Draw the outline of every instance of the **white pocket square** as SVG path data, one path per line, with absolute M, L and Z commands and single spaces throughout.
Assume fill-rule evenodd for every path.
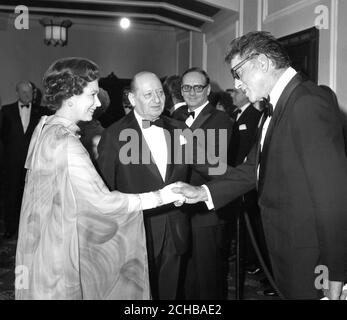
M 242 124 L 240 125 L 239 126 L 239 131 L 246 130 L 247 130 L 247 128 L 246 124 Z
M 184 145 L 188 143 L 187 142 L 186 138 L 182 135 L 179 136 L 180 140 L 180 145 Z

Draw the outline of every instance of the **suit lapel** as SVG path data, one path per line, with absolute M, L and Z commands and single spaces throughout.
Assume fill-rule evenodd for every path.
M 27 135 L 31 136 L 31 135 L 35 128 L 37 124 L 40 117 L 39 108 L 39 107 L 33 104 L 32 103 L 31 108 L 29 123 L 27 129 L 25 133 L 25 135 Z
M 24 136 L 24 130 L 22 122 L 19 111 L 19 105 L 17 101 L 15 104 L 14 102 L 14 106 L 12 110 L 15 122 L 18 128 L 18 131 L 23 133 Z
M 164 122 L 164 130 L 167 147 L 167 165 L 166 169 L 165 182 L 169 181 L 170 178 L 173 172 L 174 166 L 174 162 L 175 146 L 174 131 L 175 127 L 172 127 L 167 118 L 163 118 Z
M 215 109 L 212 105 L 208 104 L 207 104 L 200 113 L 191 126 L 190 129 L 193 131 L 198 128 L 201 128 L 202 126 L 206 121 L 212 114 Z
M 280 97 L 275 108 L 273 116 L 271 120 L 264 140 L 264 144 L 262 149 L 262 153 L 260 169 L 259 174 L 259 189 L 261 189 L 263 184 L 263 179 L 266 169 L 266 165 L 267 161 L 266 160 L 268 155 L 269 147 L 273 134 L 274 129 L 275 129 L 283 115 L 287 104 L 287 102 L 293 92 L 297 86 L 303 82 L 301 75 L 298 72 L 288 84 L 285 88 Z

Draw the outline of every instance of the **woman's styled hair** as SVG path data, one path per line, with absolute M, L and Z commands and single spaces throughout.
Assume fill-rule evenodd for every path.
M 55 111 L 59 109 L 62 105 L 63 101 L 75 95 L 79 95 L 83 93 L 83 89 L 91 82 L 99 78 L 99 67 L 93 62 L 85 58 L 71 57 L 57 60 L 49 67 L 45 74 L 43 79 L 44 95 L 44 100 L 47 107 Z

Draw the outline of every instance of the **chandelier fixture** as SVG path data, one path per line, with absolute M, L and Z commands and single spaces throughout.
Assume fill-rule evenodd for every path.
M 47 45 L 51 45 L 51 44 L 55 46 L 59 45 L 62 46 L 66 45 L 67 41 L 67 30 L 72 24 L 73 23 L 69 20 L 65 20 L 61 21 L 58 22 L 48 18 L 45 18 L 40 20 L 41 25 L 43 25 L 45 29 L 45 36 L 44 43 Z

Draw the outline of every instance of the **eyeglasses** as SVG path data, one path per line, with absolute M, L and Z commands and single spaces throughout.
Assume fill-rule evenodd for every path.
M 182 85 L 181 88 L 183 92 L 189 92 L 193 89 L 195 93 L 200 93 L 209 85 L 207 84 L 205 85 L 196 85 L 192 86 L 188 85 Z
M 240 80 L 240 76 L 237 71 L 240 68 L 248 61 L 255 57 L 259 55 L 259 53 L 253 53 L 239 63 L 233 68 L 232 67 L 230 71 L 234 79 Z

